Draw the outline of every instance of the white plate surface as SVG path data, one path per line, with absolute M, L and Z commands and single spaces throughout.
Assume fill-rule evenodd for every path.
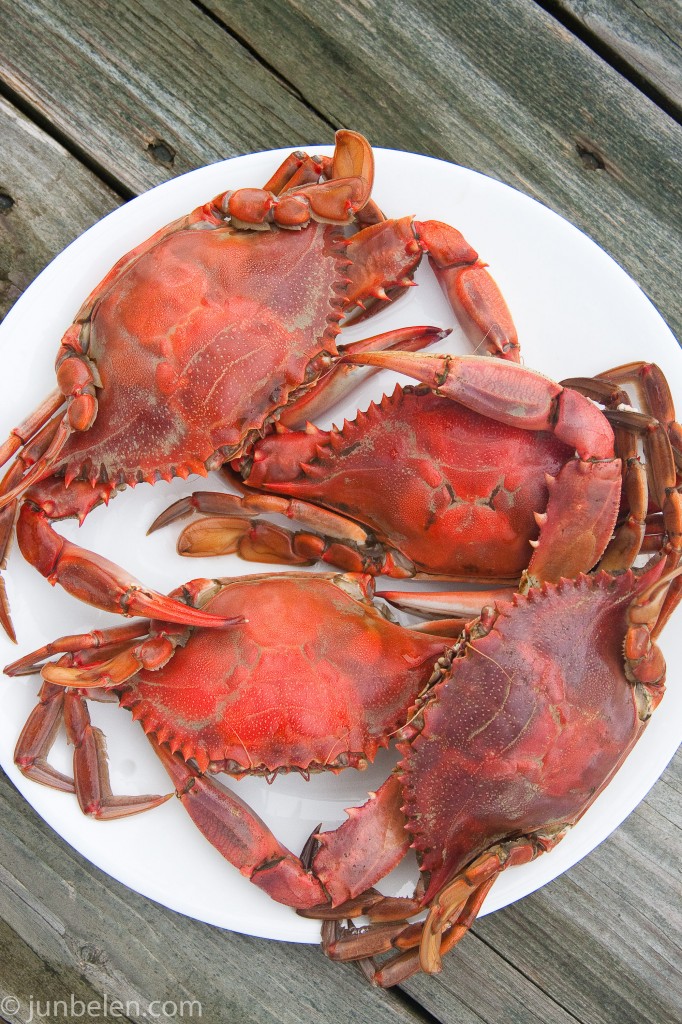
M 668 376 L 678 407 L 682 410 L 682 355 L 669 329 L 636 284 L 591 240 L 551 211 L 508 187 L 469 170 L 413 154 L 376 149 L 377 176 L 374 195 L 387 215 L 442 219 L 458 227 L 486 261 L 507 298 L 518 327 L 525 363 L 555 378 L 594 373 L 637 358 L 658 362 Z M 12 754 L 19 731 L 35 701 L 40 679 L 0 679 L 0 764 L 42 818 L 91 862 L 129 887 L 177 911 L 216 925 L 268 938 L 317 942 L 319 926 L 272 902 L 223 861 L 192 825 L 177 800 L 124 821 L 100 823 L 81 816 L 74 798 L 27 781 L 13 766 Z M 85 297 L 120 256 L 169 221 L 225 189 L 263 183 L 288 150 L 245 156 L 203 168 L 162 185 L 115 211 L 76 240 L 37 278 L 0 326 L 3 371 L 0 383 L 0 439 L 54 388 L 54 359 L 61 336 Z M 667 764 L 682 737 L 682 688 L 677 677 L 682 645 L 681 608 L 662 639 L 669 668 L 668 691 L 647 732 L 607 790 L 556 850 L 531 864 L 501 874 L 482 910 L 489 913 L 539 888 L 578 861 L 611 833 L 641 800 Z M 123 491 L 109 507 L 96 509 L 79 531 L 74 521 L 59 525 L 62 533 L 119 564 L 164 593 L 189 578 L 259 571 L 231 556 L 220 561 L 181 559 L 175 552 L 176 529 L 171 527 L 146 538 L 146 527 L 171 501 L 208 483 L 196 478 Z M 258 779 L 230 782 L 296 853 L 320 820 L 329 828 L 344 819 L 343 808 L 360 802 L 385 776 L 393 758 L 385 752 L 368 772 L 304 780 L 296 776 L 280 777 L 270 786 Z M 0 638 L 1 665 L 61 635 L 114 624 L 116 617 L 91 609 L 50 585 L 14 551 L 5 574 L 20 647 Z M 114 706 L 93 705 L 92 716 L 108 735 L 112 783 L 118 793 L 168 792 L 168 779 L 130 715 Z M 426 264 L 416 273 L 419 286 L 371 320 L 344 332 L 349 340 L 408 324 L 453 325 L 453 316 Z M 391 387 L 395 378 L 384 374 L 362 387 L 333 417 L 336 423 Z M 416 863 L 401 865 L 382 888 L 408 896 L 416 878 Z M 469 347 L 457 329 L 443 346 L 463 354 Z M 55 751 L 54 761 L 68 771 L 66 745 Z

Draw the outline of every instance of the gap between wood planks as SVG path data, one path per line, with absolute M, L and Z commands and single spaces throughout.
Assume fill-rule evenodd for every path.
M 56 142 L 76 160 L 112 189 L 117 196 L 125 202 L 131 199 L 135 199 L 136 193 L 113 174 L 100 164 L 69 135 L 58 128 L 27 99 L 0 78 L 0 95 L 18 111 L 35 124 L 42 131 Z
M 682 123 L 682 109 L 671 101 L 596 34 L 583 25 L 576 17 L 558 6 L 556 0 L 533 0 L 537 5 L 571 32 L 619 74 L 655 103 L 677 123 Z M 37 107 L 6 83 L 0 79 L 0 94 L 59 144 L 85 167 L 97 176 L 125 202 L 133 198 L 138 194 L 126 185 L 72 138 L 49 120 Z M 251 56 L 301 104 L 335 130 L 340 127 L 318 108 L 291 82 L 254 47 L 221 18 L 206 7 L 202 0 L 189 0 L 192 5 L 229 36 Z M 588 150 L 578 149 L 579 154 L 586 163 L 600 158 Z
M 536 4 L 554 18 L 617 72 L 657 105 L 677 123 L 682 125 L 682 107 L 673 101 L 594 31 L 581 22 L 575 15 L 559 6 L 556 0 L 535 0 Z
M 264 58 L 253 46 L 216 14 L 208 8 L 199 0 L 190 0 L 193 6 L 225 32 L 268 71 L 287 91 L 305 107 L 326 123 L 334 132 L 341 126 L 330 119 L 303 95 L 299 89 L 291 82 L 273 65 Z
M 559 6 L 556 0 L 533 0 L 537 5 L 566 28 L 614 70 L 638 89 L 678 123 L 682 125 L 682 108 L 668 97 L 611 46 L 595 32 L 591 30 L 574 15 Z M 218 26 L 225 31 L 249 53 L 307 108 L 336 130 L 340 126 L 335 124 L 309 100 L 273 65 L 225 21 L 205 6 L 202 0 L 189 0 L 193 5 Z M 592 155 L 586 150 L 585 155 L 579 150 L 582 159 L 588 158 Z
M 96 176 L 125 202 L 136 197 L 136 193 L 119 180 L 97 161 L 93 159 L 91 154 L 85 149 L 78 145 L 73 138 L 61 130 L 33 105 L 4 81 L 0 77 L 0 95 L 32 122 L 42 131 L 56 142 L 82 165 Z

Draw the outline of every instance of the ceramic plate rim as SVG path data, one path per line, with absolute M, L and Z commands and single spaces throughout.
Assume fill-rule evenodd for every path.
M 19 335 L 34 314 L 32 304 L 38 302 L 89 255 L 94 256 L 78 281 L 94 278 L 95 284 L 117 257 L 110 254 L 118 248 L 120 256 L 131 247 L 131 225 L 138 225 L 138 214 L 160 226 L 189 208 L 176 206 L 189 181 L 194 192 L 203 188 L 203 182 L 223 174 L 229 188 L 229 179 L 247 175 L 265 160 L 273 167 L 291 150 L 287 148 L 250 154 L 216 162 L 167 181 L 116 209 L 79 236 L 45 268 L 14 305 L 0 327 L 0 345 Z M 674 337 L 637 284 L 598 246 L 574 226 L 536 200 L 495 179 L 438 159 L 395 150 L 375 149 L 379 177 L 399 167 L 407 179 L 418 172 L 426 180 L 450 180 L 467 193 L 477 194 L 481 187 L 495 204 L 526 211 L 531 221 L 549 225 L 547 234 L 589 252 L 596 268 L 607 277 L 616 274 L 625 304 L 632 302 L 646 322 L 655 325 L 661 346 L 679 375 L 681 359 Z M 556 851 L 523 868 L 513 869 L 494 886 L 482 913 L 491 912 L 537 890 L 577 862 L 607 837 L 639 803 L 663 771 L 680 741 L 680 730 L 664 729 L 660 739 L 647 754 L 646 771 L 631 782 L 626 795 L 612 791 L 615 779 L 585 817 Z M 196 913 L 179 892 L 169 892 L 167 885 L 149 874 L 137 879 L 127 870 L 116 871 L 106 857 L 93 856 L 90 826 L 110 828 L 82 819 L 82 829 L 60 826 L 59 811 L 48 808 L 43 789 L 25 780 L 13 766 L 5 735 L 0 753 L 0 763 L 25 798 L 61 837 L 94 864 L 130 888 L 178 912 L 247 934 L 292 941 L 317 942 L 317 924 L 303 921 L 287 910 L 289 921 L 281 915 L 282 908 L 266 911 L 273 904 L 260 902 L 255 920 L 233 919 L 223 911 Z M 512 272 L 503 255 L 481 250 L 498 280 Z M 133 839 L 137 818 L 115 823 L 126 841 Z M 99 273 L 101 260 L 92 250 L 103 242 L 106 255 L 103 271 Z M 303 146 L 309 152 L 331 153 L 330 146 Z M 229 896 L 230 876 L 235 870 L 226 865 L 226 892 Z M 416 211 L 390 209 L 386 212 L 397 215 Z M 10 577 L 18 556 L 12 555 L 9 570 Z M 569 841 L 582 832 L 584 836 L 577 844 Z M 36 587 L 46 585 L 35 573 Z M 514 293 L 507 294 L 514 313 Z M 154 811 L 161 821 L 166 809 Z M 377 188 L 377 200 L 382 204 L 381 188 Z M 203 193 L 203 201 L 211 197 L 210 189 Z M 89 289 L 84 286 L 80 293 L 83 298 Z M 146 229 L 137 241 L 150 234 Z M 185 578 L 200 574 L 190 571 Z

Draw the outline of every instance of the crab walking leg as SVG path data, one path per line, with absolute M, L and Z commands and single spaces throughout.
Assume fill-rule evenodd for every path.
M 507 305 L 496 283 L 474 250 L 463 252 L 465 241 L 459 232 L 448 225 L 435 221 L 415 222 L 414 227 L 418 242 L 428 254 L 430 264 L 466 335 L 476 351 L 481 348 L 492 354 L 518 363 L 520 357 L 517 332 Z
M 56 372 L 62 400 L 58 407 L 55 392 L 46 399 L 42 408 L 55 412 L 65 401 L 66 407 L 47 448 L 14 485 L 0 493 L 0 510 L 24 493 L 31 486 L 45 476 L 58 460 L 68 438 L 75 431 L 88 431 L 94 422 L 97 414 L 96 388 L 101 385 L 96 365 L 87 355 L 90 339 L 90 325 L 76 321 L 66 332 L 62 339 L 56 362 Z
M 242 497 L 222 492 L 196 492 L 180 499 L 163 512 L 150 527 L 149 533 L 196 512 L 203 516 L 185 527 L 178 537 L 177 552 L 186 557 L 204 557 L 237 553 L 243 560 L 288 565 L 311 565 L 320 559 L 349 572 L 381 573 L 399 578 L 411 577 L 416 572 L 412 563 L 399 552 L 381 548 L 371 542 L 371 534 L 359 524 L 317 505 L 297 499 L 288 499 L 273 495 L 247 494 Z M 295 532 L 256 518 L 259 513 L 278 513 L 296 520 L 309 529 Z
M 0 484 L 0 494 L 12 489 L 22 478 L 26 472 L 46 451 L 59 428 L 61 416 L 57 415 L 42 426 L 25 445 L 12 464 Z M 11 618 L 5 583 L 1 573 L 6 567 L 8 553 L 14 531 L 18 502 L 16 498 L 0 511 L 0 623 L 12 641 L 17 642 Z
M 63 720 L 65 692 L 63 688 L 44 682 L 39 693 L 39 702 L 32 711 L 23 728 L 16 745 L 14 756 L 14 762 L 23 774 L 29 779 L 63 792 L 75 793 L 74 781 L 48 763 L 48 756 Z
M 10 676 L 31 675 L 38 671 L 42 663 L 57 654 L 71 654 L 70 664 L 77 666 L 96 660 L 97 652 L 117 648 L 121 645 L 130 646 L 130 641 L 147 636 L 151 620 L 138 620 L 133 622 L 106 630 L 95 630 L 84 634 L 68 635 L 51 642 L 6 666 L 3 672 Z
M 660 369 L 656 364 L 644 362 L 633 362 L 610 369 L 599 374 L 599 378 L 615 383 L 633 384 L 640 393 L 642 400 L 642 407 L 648 410 L 657 422 L 663 425 L 667 431 L 677 467 L 682 470 L 682 426 L 676 421 L 674 405 L 668 382 Z
M 27 778 L 65 792 L 76 792 L 82 812 L 102 820 L 126 816 L 153 808 L 166 801 L 171 795 L 116 796 L 112 793 L 108 771 L 105 739 L 100 730 L 92 726 L 83 694 L 65 687 L 91 688 L 105 687 L 98 699 L 111 699 L 107 687 L 126 680 L 143 668 L 152 669 L 162 667 L 173 653 L 177 637 L 161 636 L 134 643 L 148 634 L 149 621 L 145 620 L 86 634 L 63 637 L 16 661 L 4 669 L 8 676 L 31 674 L 43 660 L 55 654 L 64 655 L 56 662 L 43 666 L 42 673 L 44 680 L 38 703 L 29 716 L 16 745 L 14 761 Z M 68 740 L 74 747 L 73 780 L 56 769 L 47 760 L 61 723 L 65 724 Z
M 514 594 L 515 588 L 502 587 L 494 589 L 461 591 L 428 592 L 384 590 L 376 592 L 378 596 L 404 611 L 434 616 L 433 622 L 426 625 L 435 627 L 439 620 L 436 616 L 455 617 L 466 622 L 481 616 L 481 609 L 492 606 L 496 601 L 508 599 Z M 422 629 L 424 624 L 420 624 L 412 628 Z
M 325 901 L 327 897 L 322 885 L 304 865 L 302 861 L 279 843 L 262 820 L 238 796 L 216 781 L 200 774 L 149 735 L 152 746 L 174 784 L 177 795 L 198 829 L 221 854 L 244 875 L 276 901 L 300 909 L 315 906 Z
M 369 534 L 364 528 L 346 518 L 307 502 L 270 495 L 248 494 L 243 497 L 221 492 L 196 492 L 180 499 L 162 513 L 149 528 L 149 533 L 195 512 L 205 516 L 186 527 L 178 537 L 177 550 L 181 555 L 195 557 L 223 555 L 236 552 L 245 560 L 302 565 L 309 565 L 328 554 L 330 546 L 334 555 L 354 563 L 346 567 L 351 571 L 363 571 L 364 561 L 358 552 L 369 541 Z M 279 513 L 324 533 L 326 540 L 314 533 L 292 533 L 273 524 L 255 519 L 260 513 Z
M 19 449 L 27 445 L 64 403 L 64 396 L 60 389 L 56 389 L 20 424 L 11 430 L 7 440 L 0 447 L 0 466 L 5 464 Z
M 312 184 L 319 180 L 323 172 L 323 165 L 319 157 L 312 157 L 302 151 L 298 150 L 289 154 L 263 187 L 263 191 L 272 193 L 277 196 L 298 186 L 306 184 Z
M 160 638 L 154 643 L 148 641 L 135 645 L 134 641 L 146 636 L 150 623 L 143 621 L 85 634 L 62 637 L 17 660 L 5 668 L 5 675 L 20 676 L 33 674 L 44 659 L 62 653 L 57 663 L 44 666 L 42 672 L 44 680 L 39 699 L 17 741 L 14 753 L 14 763 L 28 778 L 66 793 L 76 793 L 83 813 L 102 818 L 123 816 L 158 806 L 169 797 L 114 797 L 110 783 L 103 734 L 93 727 L 82 695 L 64 686 L 99 686 L 114 681 L 106 669 L 113 664 L 122 667 L 114 674 L 117 679 L 128 678 L 143 667 L 154 668 L 164 664 L 174 649 L 168 637 Z M 68 739 L 74 746 L 74 779 L 58 771 L 47 761 L 57 732 L 62 723 L 66 725 Z
M 619 432 L 627 431 L 641 436 L 647 457 L 646 470 L 648 488 L 658 506 L 663 523 L 662 543 L 657 548 L 666 550 L 668 569 L 675 569 L 682 557 L 682 494 L 680 490 L 680 472 L 682 468 L 682 426 L 676 421 L 673 399 L 666 379 L 656 363 L 633 362 L 605 371 L 594 380 L 579 378 L 566 382 L 602 402 L 600 387 L 607 388 L 621 384 L 634 385 L 639 394 L 642 406 L 650 416 L 619 408 L 605 413 Z M 629 463 L 629 472 L 624 481 L 630 515 L 617 534 L 603 564 L 606 569 L 626 567 L 625 559 L 618 561 L 620 543 L 626 549 L 628 532 L 639 534 L 643 546 L 647 540 L 647 510 L 646 491 L 635 477 L 642 474 L 635 451 Z M 682 590 L 682 582 L 678 577 L 670 588 L 654 634 L 659 635 L 677 604 Z
M 241 617 L 226 619 L 188 606 L 149 589 L 114 563 L 59 536 L 51 525 L 51 519 L 84 514 L 92 507 L 109 496 L 112 488 L 103 484 L 99 491 L 83 481 L 75 481 L 68 489 L 61 491 L 62 504 L 49 515 L 45 508 L 27 499 L 22 506 L 17 525 L 17 537 L 23 556 L 53 584 L 59 583 L 71 595 L 104 610 L 130 616 L 141 615 L 189 625 L 223 627 L 242 621 Z
M 75 793 L 83 813 L 101 820 L 120 818 L 151 809 L 168 800 L 172 794 L 156 795 L 116 796 L 111 789 L 104 736 L 100 730 L 92 726 L 85 701 L 80 694 L 65 690 L 46 681 L 40 691 L 40 701 L 31 714 L 19 738 L 15 751 L 15 763 L 27 778 L 63 792 Z M 48 763 L 48 756 L 62 721 L 65 725 L 69 742 L 74 746 L 74 776 L 71 780 Z
M 405 920 L 389 929 L 383 924 L 374 922 L 381 913 L 381 901 L 362 910 L 371 920 L 370 925 L 362 927 L 340 927 L 336 920 L 326 919 L 323 928 L 323 950 L 333 961 L 358 962 L 372 984 L 378 987 L 388 988 L 400 983 L 422 970 L 428 973 L 437 973 L 440 969 L 440 958 L 458 942 L 471 927 L 500 871 L 511 863 L 525 863 L 533 857 L 528 854 L 528 843 L 521 841 L 516 861 L 511 857 L 502 865 L 493 857 L 483 881 L 478 880 L 462 884 L 454 900 L 448 901 L 449 916 L 446 923 L 442 916 L 437 919 L 437 930 L 426 935 L 422 923 L 410 924 Z M 378 954 L 397 950 L 393 955 L 378 967 L 372 958 Z M 407 908 L 407 916 L 421 909 L 418 900 L 414 909 Z M 429 960 L 423 959 L 422 949 L 428 943 Z
M 677 465 L 682 459 L 680 448 L 682 428 L 675 420 L 674 405 L 668 384 L 661 370 L 655 364 L 632 363 L 607 371 L 595 378 L 574 378 L 561 383 L 605 405 L 604 414 L 615 429 L 617 450 L 624 464 L 624 483 L 630 515 L 617 535 L 603 567 L 609 569 L 627 568 L 632 562 L 618 561 L 618 550 L 627 548 L 629 531 L 631 548 L 644 539 L 649 491 L 662 514 L 667 534 L 668 566 L 672 569 L 679 561 L 682 551 L 682 498 L 678 487 L 679 475 Z M 644 413 L 631 410 L 628 393 L 619 388 L 620 384 L 635 385 Z M 636 437 L 642 438 L 646 458 L 646 479 L 638 460 Z

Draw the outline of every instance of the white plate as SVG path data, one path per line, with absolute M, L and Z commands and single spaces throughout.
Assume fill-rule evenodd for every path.
M 637 285 L 591 240 L 545 207 L 504 185 L 469 170 L 413 154 L 376 149 L 377 178 L 374 195 L 387 214 L 443 219 L 458 227 L 488 263 L 509 302 L 519 330 L 525 362 L 555 378 L 593 373 L 635 359 L 655 360 L 663 367 L 682 410 L 682 355 L 671 333 Z M 179 912 L 222 927 L 266 937 L 307 942 L 319 941 L 318 925 L 271 901 L 229 866 L 193 827 L 178 801 L 124 821 L 100 823 L 81 816 L 74 798 L 27 781 L 13 766 L 12 752 L 21 727 L 34 703 L 39 679 L 9 680 L 0 681 L 0 762 L 15 784 L 45 821 L 90 861 L 131 888 Z M 224 189 L 264 183 L 288 150 L 246 156 L 203 168 L 162 185 L 117 210 L 77 239 L 37 278 L 0 326 L 2 360 L 0 440 L 55 386 L 53 365 L 60 337 L 85 297 L 120 256 L 161 226 Z M 485 903 L 486 914 L 539 888 L 575 863 L 611 833 L 644 796 L 674 753 L 682 734 L 682 689 L 676 676 L 682 646 L 679 610 L 661 642 L 673 676 L 663 703 L 642 740 L 604 794 L 556 850 L 533 863 L 502 874 Z M 164 593 L 189 578 L 258 571 L 233 557 L 220 560 L 182 560 L 174 551 L 177 530 L 172 527 L 145 538 L 146 527 L 171 501 L 207 483 L 197 478 L 124 491 L 108 509 L 96 509 L 79 532 L 74 521 L 58 527 L 66 535 L 110 558 Z M 297 776 L 279 777 L 271 787 L 260 779 L 233 783 L 283 842 L 296 852 L 319 821 L 330 827 L 344 819 L 343 807 L 364 802 L 366 790 L 378 786 L 392 760 L 387 754 L 364 775 L 351 771 L 306 782 Z M 94 611 L 48 583 L 14 551 L 6 573 L 19 648 L 0 638 L 2 665 L 62 634 L 113 624 L 116 617 Z M 108 732 L 113 788 L 119 793 L 168 792 L 168 781 L 136 724 L 116 706 L 93 705 L 93 719 Z M 453 324 L 452 315 L 426 264 L 416 274 L 420 287 L 378 314 L 370 324 L 348 329 L 348 339 L 411 323 Z M 393 384 L 387 374 L 363 387 L 340 411 L 350 415 Z M 415 863 L 399 868 L 389 880 L 389 891 L 408 895 L 416 877 Z M 456 330 L 446 344 L 455 351 L 468 352 L 464 337 Z M 57 762 L 68 770 L 66 748 L 56 751 Z

